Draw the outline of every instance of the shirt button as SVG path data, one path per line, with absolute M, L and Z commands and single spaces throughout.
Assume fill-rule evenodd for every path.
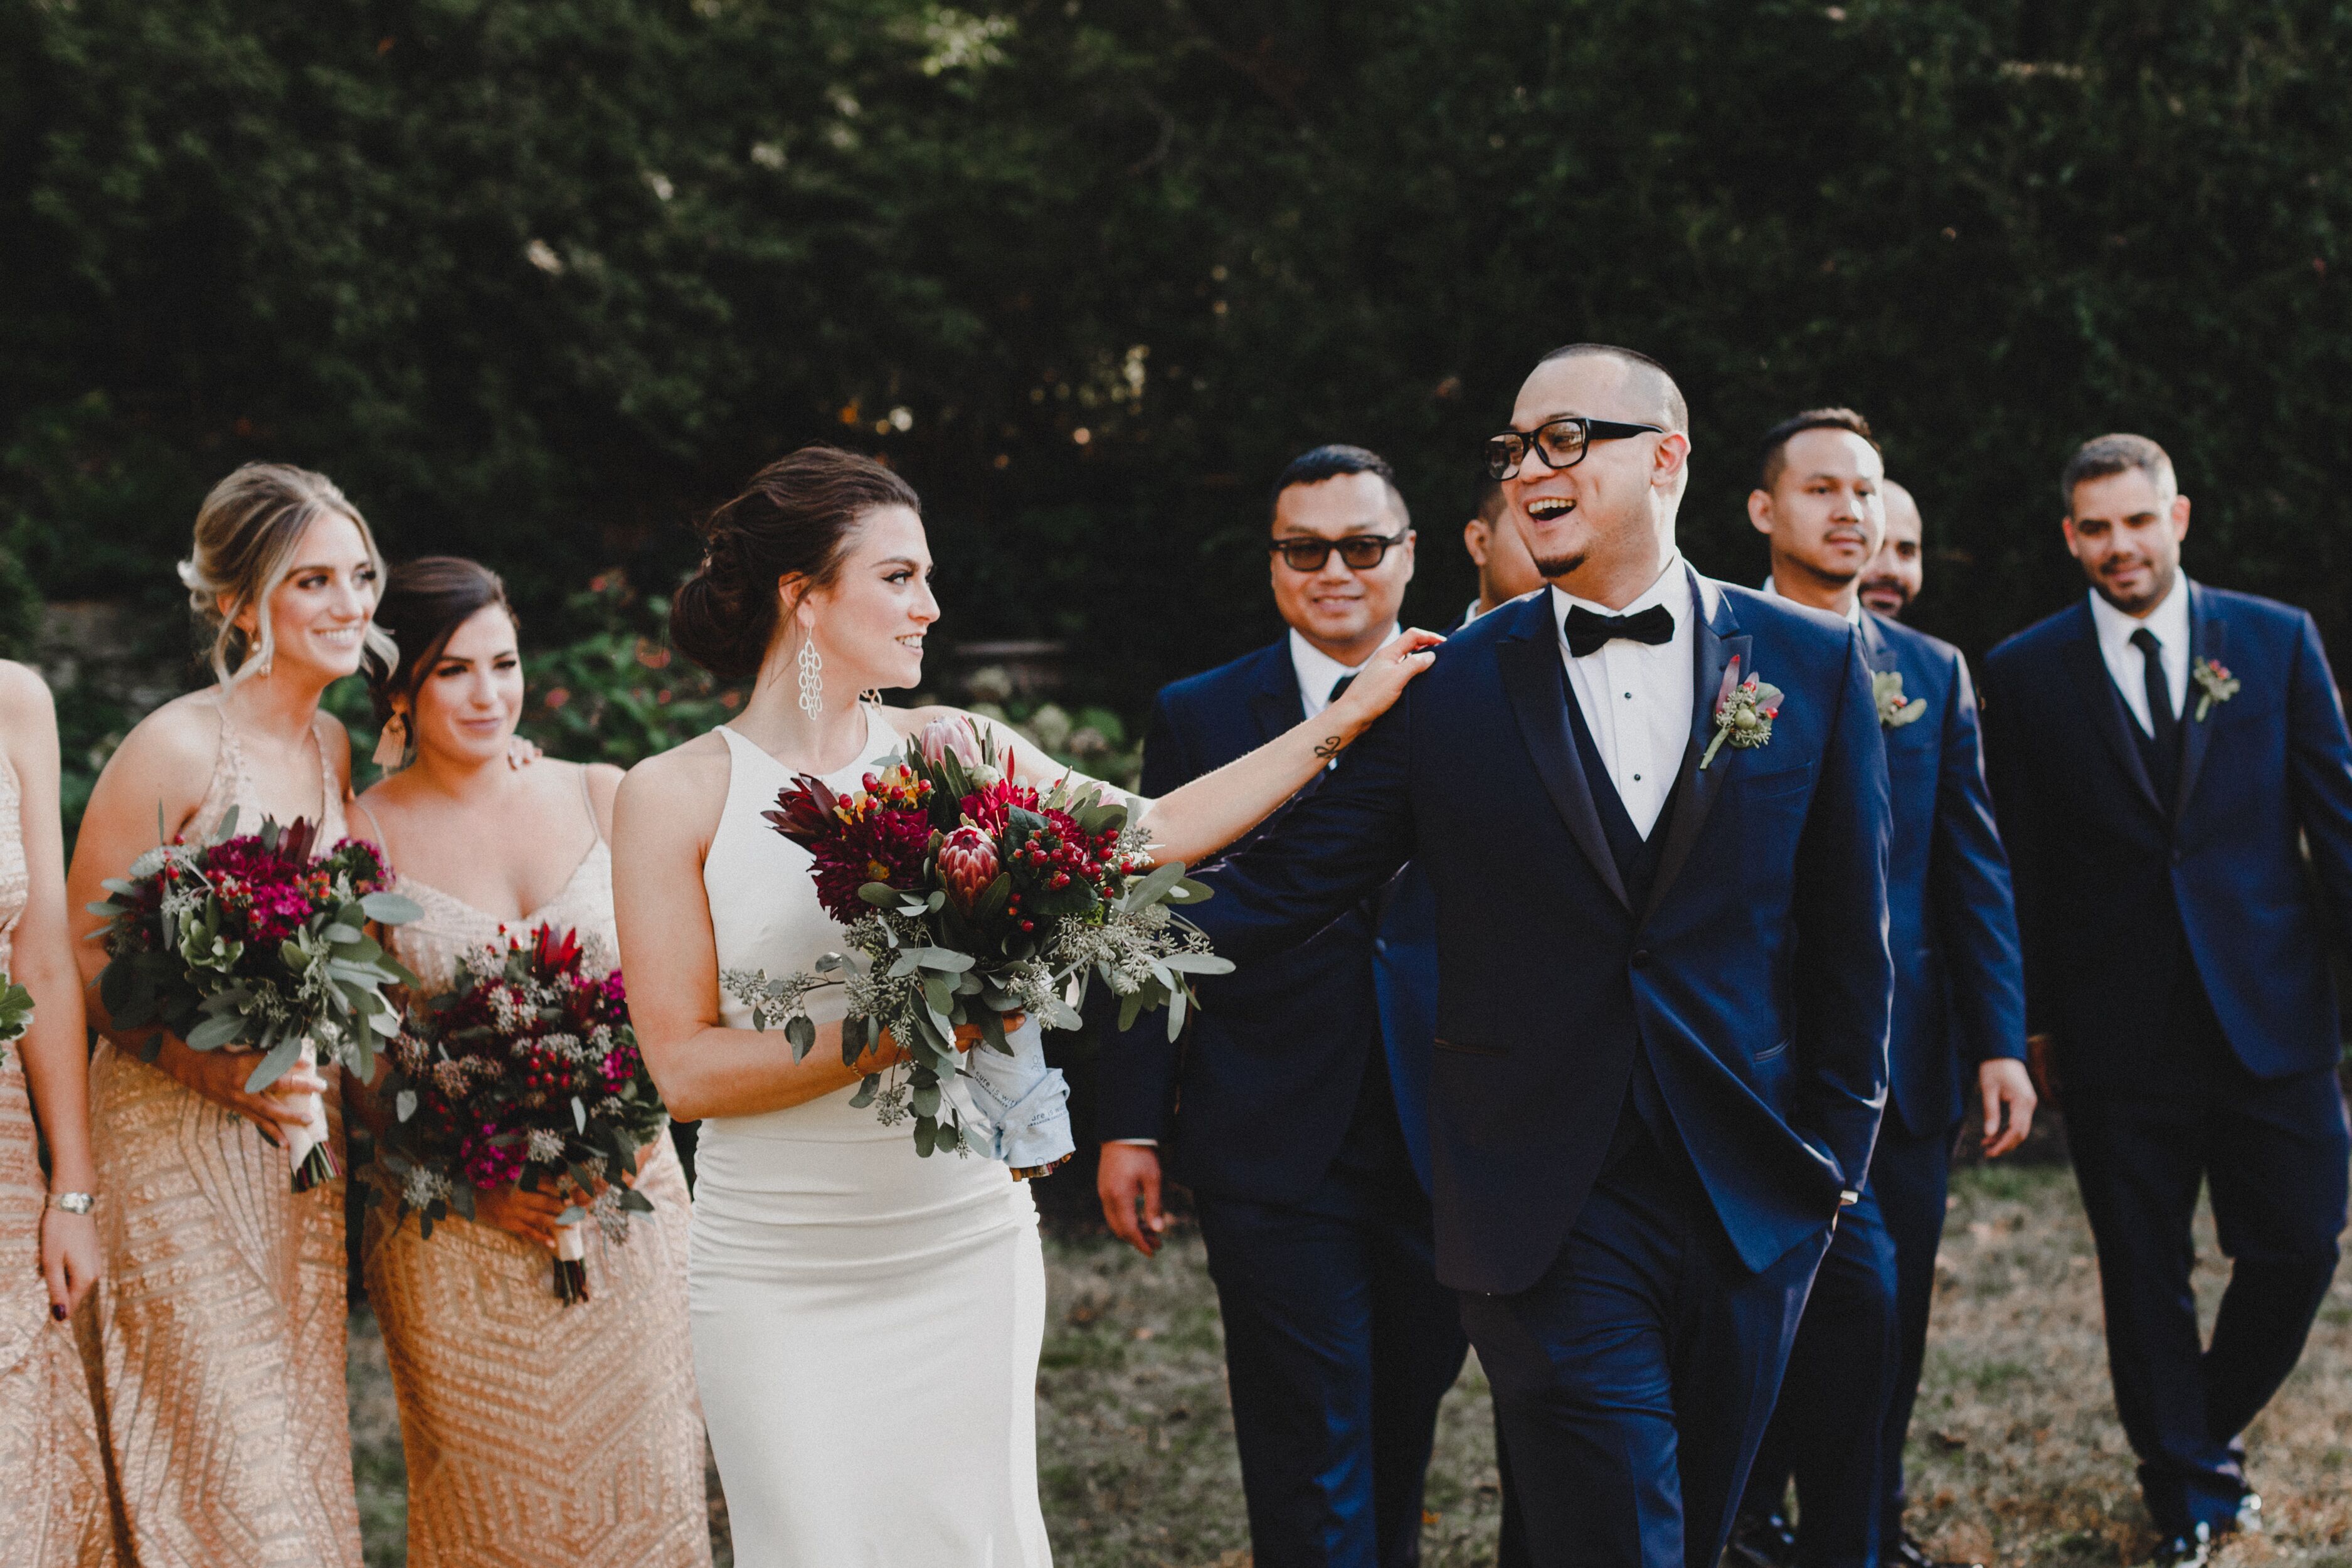
M 1642 775 L 1637 773 L 1632 775 L 1633 782 L 1641 782 Z

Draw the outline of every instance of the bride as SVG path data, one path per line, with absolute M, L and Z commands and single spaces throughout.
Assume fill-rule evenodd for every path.
M 705 522 L 706 563 L 676 596 L 673 643 L 724 681 L 754 680 L 751 700 L 732 723 L 636 766 L 619 787 L 614 837 L 616 916 L 634 1022 L 648 1064 L 676 1117 L 703 1120 L 689 1243 L 689 1307 L 698 1384 L 733 1527 L 736 1561 L 749 1568 L 1040 1568 L 1051 1561 L 1035 1488 L 1034 1388 L 1045 1287 L 1033 1199 L 997 1161 L 916 1153 L 907 1131 L 847 1103 L 873 1058 L 842 1066 L 838 992 L 811 999 L 818 1045 L 796 1064 L 781 1035 L 755 1032 L 741 1003 L 720 997 L 721 970 L 804 971 L 841 936 L 817 902 L 807 855 L 761 819 L 796 773 L 854 789 L 873 760 L 945 710 L 888 710 L 857 694 L 919 684 L 925 635 L 939 616 L 919 499 L 905 480 L 871 460 L 818 446 L 774 462 Z M 1195 862 L 1241 837 L 1310 780 L 1429 664 L 1436 637 L 1414 631 L 1393 641 L 1328 710 L 1246 757 L 1155 802 L 1136 801 L 1161 858 Z M 1066 770 L 1001 730 L 1023 782 L 1047 784 Z

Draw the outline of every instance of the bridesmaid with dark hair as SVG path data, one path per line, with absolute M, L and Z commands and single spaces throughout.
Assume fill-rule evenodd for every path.
M 0 1466 L 12 1528 L 0 1533 L 0 1568 L 98 1568 L 115 1561 L 104 1470 L 90 1391 L 69 1319 L 86 1300 L 100 1271 L 100 1249 L 91 1209 L 96 1181 L 88 1114 L 88 1052 L 79 981 L 68 930 L 59 805 L 59 751 L 52 697 L 37 675 L 22 664 L 0 660 L 0 969 L 31 994 L 37 1013 L 26 1035 L 0 1048 Z M 46 1179 L 38 1157 L 43 1140 L 50 1152 Z
M 408 1560 L 411 1564 L 561 1563 L 583 1568 L 706 1568 L 710 1562 L 699 1414 L 695 1403 L 686 1311 L 687 1184 L 666 1134 L 646 1146 L 635 1187 L 655 1204 L 616 1243 L 588 1227 L 589 1300 L 567 1308 L 551 1289 L 549 1257 L 564 1199 L 513 1188 L 483 1198 L 472 1223 L 453 1215 L 425 1239 L 415 1218 L 394 1226 L 388 1205 L 373 1211 L 365 1254 L 366 1289 L 383 1330 L 400 1409 L 408 1480 Z M 424 918 L 389 932 L 389 945 L 431 993 L 448 988 L 462 955 L 546 924 L 575 931 L 603 969 L 617 962 L 607 836 L 619 769 L 549 761 L 517 772 L 508 762 L 525 693 L 514 619 L 499 577 L 473 561 L 433 556 L 394 569 L 376 616 L 399 647 L 397 660 L 371 659 L 366 673 L 384 738 L 377 761 L 398 769 L 359 798 L 358 820 L 383 847 Z

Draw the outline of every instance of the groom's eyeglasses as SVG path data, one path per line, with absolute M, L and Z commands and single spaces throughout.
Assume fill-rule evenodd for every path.
M 1345 566 L 1353 571 L 1367 571 L 1380 566 L 1389 550 L 1402 544 L 1408 535 L 1404 530 L 1391 536 L 1366 534 L 1352 535 L 1336 541 L 1311 537 L 1293 537 L 1274 541 L 1269 546 L 1292 570 L 1307 574 L 1323 570 L 1332 551 L 1338 551 Z
M 1664 427 L 1647 424 L 1632 424 L 1576 417 L 1566 417 L 1548 422 L 1532 432 L 1507 431 L 1488 439 L 1485 449 L 1486 470 L 1497 481 L 1515 476 L 1531 449 L 1553 470 L 1564 469 L 1581 462 L 1593 440 L 1622 438 L 1643 433 L 1663 433 Z

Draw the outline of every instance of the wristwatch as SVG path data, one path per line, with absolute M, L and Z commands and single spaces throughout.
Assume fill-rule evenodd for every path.
M 48 1208 L 78 1215 L 90 1214 L 94 1202 L 94 1195 L 86 1192 L 50 1193 L 47 1205 Z

